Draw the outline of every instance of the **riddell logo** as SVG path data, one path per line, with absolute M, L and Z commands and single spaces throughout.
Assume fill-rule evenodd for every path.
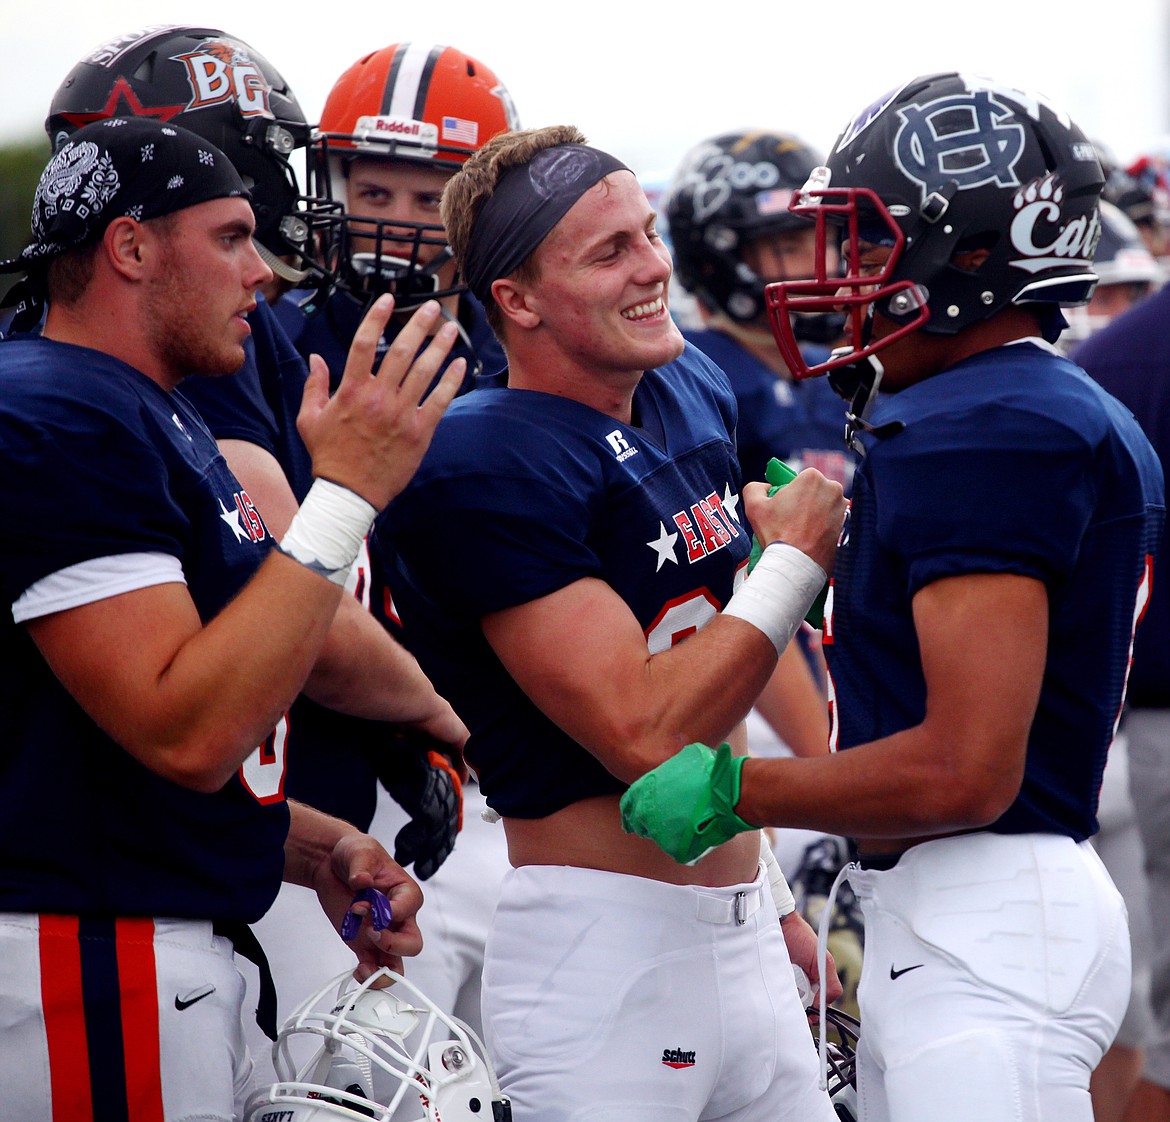
M 374 119 L 373 127 L 375 131 L 394 134 L 402 134 L 416 137 L 421 135 L 422 131 L 421 125 L 417 121 L 394 118 L 385 118 L 379 117 Z
M 438 125 L 406 117 L 369 115 L 358 117 L 353 129 L 356 146 L 361 147 L 369 145 L 385 153 L 385 145 L 401 142 L 417 146 L 417 155 L 434 156 L 438 143 Z
M 678 1069 L 694 1067 L 696 1063 L 696 1054 L 694 1050 L 686 1051 L 679 1049 L 664 1049 L 662 1056 L 662 1065 Z

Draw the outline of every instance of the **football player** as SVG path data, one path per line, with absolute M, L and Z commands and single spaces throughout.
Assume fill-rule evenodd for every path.
M 848 488 L 856 456 L 843 446 L 841 403 L 825 382 L 796 382 L 775 346 L 766 312 L 764 290 L 767 282 L 811 276 L 816 235 L 808 223 L 788 212 L 788 203 L 821 160 L 805 143 L 790 135 L 767 130 L 722 134 L 699 143 L 687 153 L 672 179 L 664 205 L 679 282 L 697 299 L 703 328 L 682 333 L 727 372 L 740 408 L 735 440 L 744 480 L 763 480 L 768 459 L 777 456 L 795 470 L 812 465 Z M 843 324 L 839 314 L 817 314 L 798 317 L 795 327 L 802 344 L 822 358 Z
M 175 121 L 222 147 L 249 186 L 256 215 L 258 253 L 288 281 L 328 289 L 335 280 L 321 249 L 339 209 L 331 203 L 301 197 L 290 158 L 307 145 L 311 133 L 297 99 L 281 74 L 250 45 L 220 30 L 200 27 L 153 27 L 112 39 L 73 67 L 55 95 L 45 127 L 57 145 L 84 123 L 121 114 Z M 394 850 L 424 880 L 451 851 L 459 821 L 459 776 L 448 757 L 458 757 L 467 732 L 419 669 L 415 660 L 372 618 L 359 599 L 369 595 L 368 561 L 363 551 L 332 629 L 305 691 L 291 709 L 285 793 L 367 830 L 371 824 L 381 775 L 414 816 Z M 282 534 L 313 483 L 309 455 L 295 423 L 309 367 L 286 336 L 271 307 L 261 298 L 248 316 L 251 329 L 243 368 L 230 378 L 189 378 L 182 392 L 194 403 L 272 534 Z M 353 956 L 302 889 L 284 886 L 272 913 L 260 926 L 284 1009 L 289 1008 L 322 977 L 341 971 Z M 267 1043 L 255 1024 L 248 1024 L 249 1040 L 260 1064 L 271 1075 Z
M 1164 269 L 1170 259 L 1170 156 L 1164 144 L 1140 156 L 1124 169 L 1115 169 L 1104 195 L 1122 208 L 1137 226 L 1151 253 Z
M 460 378 L 458 364 L 421 403 L 454 333 L 440 331 L 423 353 L 392 356 L 371 376 L 374 343 L 392 306 L 386 299 L 360 334 L 343 388 L 330 399 L 323 367 L 310 379 L 300 417 L 318 478 L 278 542 L 178 387 L 193 371 L 226 377 L 241 366 L 257 289 L 272 276 L 253 244 L 255 222 L 243 179 L 218 147 L 173 123 L 118 118 L 91 123 L 65 141 L 44 171 L 34 205 L 32 243 L 5 271 L 25 270 L 25 303 L 48 308 L 41 335 L 0 344 L 0 439 L 5 476 L 22 484 L 3 489 L 0 573 L 9 612 L 0 626 L 5 714 L 0 981 L 0 1115 L 5 1121 L 112 1117 L 237 1119 L 252 1068 L 241 1035 L 242 981 L 232 961 L 232 942 L 271 904 L 282 876 L 315 891 L 332 924 L 342 925 L 358 891 L 390 893 L 390 914 L 360 926 L 358 976 L 364 978 L 418 950 L 418 887 L 376 842 L 342 821 L 285 800 L 282 786 L 288 707 L 313 669 L 370 520 L 411 474 Z M 434 304 L 418 311 L 410 339 L 421 345 L 439 314 Z
M 503 366 L 502 352 L 483 315 L 483 309 L 459 279 L 438 211 L 444 185 L 470 154 L 498 132 L 519 126 L 510 94 L 491 69 L 453 46 L 398 42 L 362 56 L 339 77 L 329 93 L 310 150 L 310 174 L 316 196 L 342 206 L 344 218 L 331 226 L 324 250 L 341 283 L 324 303 L 315 293 L 292 292 L 279 307 L 283 323 L 303 354 L 321 353 L 335 377 L 340 377 L 349 343 L 369 303 L 384 291 L 395 294 L 397 313 L 384 345 L 388 345 L 407 313 L 426 299 L 439 299 L 445 318 L 459 325 L 460 344 L 455 353 L 468 357 L 469 381 L 476 370 L 494 372 Z
M 789 213 L 788 203 L 821 160 L 806 143 L 791 135 L 766 129 L 719 134 L 698 144 L 687 153 L 669 184 L 664 205 L 678 281 L 695 299 L 702 326 L 683 329 L 683 335 L 726 372 L 737 401 L 736 446 L 743 480 L 764 480 L 768 461 L 775 456 L 796 470 L 812 465 L 849 488 L 856 456 L 844 443 L 842 402 L 824 380 L 796 380 L 776 348 L 765 307 L 766 283 L 812 275 L 816 234 L 807 222 Z M 783 656 L 747 721 L 749 748 L 756 755 L 816 755 L 828 751 L 828 724 L 820 641 L 813 629 L 803 629 Z M 812 846 L 820 854 L 849 852 L 812 831 L 773 831 L 770 842 L 782 868 L 795 872 Z M 794 325 L 805 352 L 822 359 L 844 321 L 838 313 L 797 316 Z M 835 954 L 846 990 L 856 990 L 859 956 Z M 808 868 L 810 879 L 821 880 L 824 870 Z
M 1154 586 L 1134 647 L 1125 708 L 1118 740 L 1124 741 L 1129 771 L 1129 789 L 1144 853 L 1145 889 L 1151 933 L 1148 990 L 1154 1024 L 1146 1043 L 1144 1065 L 1125 1118 L 1127 1122 L 1170 1122 L 1170 948 L 1164 936 L 1170 916 L 1170 689 L 1170 598 L 1160 582 Z M 1164 327 L 1170 306 L 1170 287 L 1165 285 L 1108 324 L 1075 349 L 1072 356 L 1101 385 L 1131 409 L 1158 452 L 1163 467 L 1170 463 L 1170 397 L 1170 352 Z
M 380 523 L 371 548 L 389 569 L 404 622 L 417 638 L 420 659 L 471 728 L 468 751 L 490 807 L 503 817 L 511 864 L 493 920 L 484 972 L 484 1016 L 488 1043 L 519 1118 L 620 1118 L 834 1119 L 833 1107 L 817 1085 L 816 1059 L 788 956 L 816 978 L 814 941 L 777 870 L 773 896 L 758 835 L 739 839 L 693 867 L 679 868 L 654 847 L 621 833 L 617 800 L 628 783 L 704 728 L 726 736 L 741 722 L 824 580 L 845 508 L 841 486 L 810 469 L 761 505 L 753 529 L 768 548 L 745 582 L 751 534 L 740 512 L 740 483 L 732 436 L 734 400 L 723 374 L 679 335 L 666 307 L 671 258 L 655 231 L 655 215 L 632 172 L 567 126 L 501 134 L 468 159 L 444 190 L 441 213 L 458 265 L 504 346 L 508 370 L 461 398 L 417 485 Z
M 1100 206 L 1101 234 L 1093 260 L 1093 268 L 1098 277 L 1098 282 L 1088 303 L 1068 310 L 1069 327 L 1060 340 L 1062 349 L 1069 350 L 1103 328 L 1133 305 L 1151 294 L 1163 281 L 1163 273 L 1134 223 L 1118 206 L 1102 198 Z
M 941 1097 L 962 1086 L 946 1105 L 948 1120 L 1091 1120 L 1088 1078 L 1117 1030 L 1129 991 L 1130 959 L 1124 904 L 1091 846 L 1101 774 L 1124 694 L 1133 630 L 1146 605 L 1165 512 L 1158 458 L 1130 414 L 1052 347 L 1064 324 L 1059 305 L 1085 302 L 1097 280 L 1091 268 L 1103 176 L 1093 147 L 1069 118 L 1038 95 L 962 73 L 919 77 L 889 92 L 851 120 L 791 206 L 815 221 L 819 247 L 839 232 L 844 276 L 822 250 L 814 280 L 780 282 L 767 292 L 778 343 L 797 376 L 825 373 L 851 397 L 849 424 L 865 451 L 837 555 L 825 633 L 833 693 L 833 754 L 815 759 L 739 760 L 694 744 L 631 787 L 624 804 L 626 827 L 655 838 L 683 861 L 756 822 L 825 829 L 858 839 L 860 868 L 846 868 L 866 919 L 857 1077 L 862 1119 L 916 1122 L 937 1118 Z M 800 355 L 791 315 L 845 308 L 848 343 L 827 361 L 810 366 Z M 754 521 L 756 494 L 744 501 Z
M 311 143 L 310 164 L 315 197 L 334 200 L 344 211 L 323 249 L 340 281 L 324 302 L 302 291 L 289 294 L 276 308 L 283 324 L 303 355 L 320 354 L 339 378 L 355 330 L 369 304 L 385 291 L 394 294 L 397 310 L 378 347 L 393 343 L 411 310 L 427 299 L 439 300 L 444 321 L 456 325 L 460 337 L 451 354 L 467 359 L 466 390 L 478 369 L 500 370 L 504 358 L 478 301 L 460 281 L 439 215 L 439 200 L 448 178 L 490 137 L 518 123 L 508 90 L 488 65 L 453 46 L 400 42 L 365 54 L 344 71 L 331 88 Z M 440 1007 L 481 1031 L 480 997 L 484 942 L 508 859 L 502 828 L 480 816 L 487 805 L 472 775 L 463 787 L 464 806 L 458 847 L 427 882 L 427 948 L 411 967 L 411 976 Z M 394 837 L 409 825 L 408 813 L 382 790 L 370 829 L 379 837 Z M 371 607 L 392 633 L 409 647 L 382 573 L 372 571 Z M 288 970 L 288 986 L 307 994 L 313 979 L 302 970 Z M 354 726 L 347 731 L 351 743 L 380 739 L 380 729 Z M 339 787 L 341 779 L 331 767 L 314 777 L 319 788 Z
M 1133 968 L 1130 1003 L 1114 1042 L 1094 1072 L 1091 1084 L 1096 1122 L 1121 1122 L 1142 1074 L 1145 1048 L 1151 1043 L 1153 1027 L 1150 999 L 1152 938 L 1142 842 L 1135 806 L 1129 792 L 1128 736 L 1124 721 L 1111 747 L 1100 790 L 1098 816 L 1100 828 L 1092 841 L 1125 900 L 1129 919 Z M 1077 345 L 1106 327 L 1112 320 L 1155 290 L 1163 275 L 1135 224 L 1115 205 L 1105 200 L 1118 180 L 1107 171 L 1107 181 L 1100 208 L 1101 230 L 1092 265 L 1099 278 L 1089 303 L 1068 310 L 1069 327 L 1059 342 L 1092 375 L 1094 369 L 1079 356 Z M 1129 404 L 1152 440 L 1154 436 L 1138 407 Z M 1147 608 L 1142 635 L 1150 634 L 1153 617 Z M 1147 1106 L 1134 1116 L 1144 1122 L 1155 1116 Z M 1156 775 L 1141 778 L 1147 790 Z M 1130 708 L 1134 704 L 1131 677 Z M 1125 393 L 1113 395 L 1125 400 Z
M 770 281 L 811 276 L 815 237 L 808 224 L 788 212 L 788 202 L 820 160 L 807 145 L 791 135 L 764 130 L 721 134 L 699 143 L 686 154 L 670 183 L 664 206 L 679 283 L 695 297 L 703 327 L 683 330 L 684 336 L 726 372 L 737 400 L 736 446 L 743 480 L 764 480 L 768 460 L 776 456 L 795 470 L 812 465 L 849 488 L 855 455 L 844 446 L 841 401 L 824 381 L 795 381 L 775 346 L 765 309 L 764 288 Z M 799 645 L 783 657 L 748 726 L 753 752 L 815 754 L 826 751 L 828 729 L 822 692 L 801 661 Z M 796 325 L 805 346 L 819 347 L 818 356 L 842 324 L 840 315 L 800 316 Z

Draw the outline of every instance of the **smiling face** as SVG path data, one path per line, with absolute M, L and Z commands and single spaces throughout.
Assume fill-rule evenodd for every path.
M 542 342 L 553 361 L 567 362 L 587 377 L 627 379 L 674 360 L 682 353 L 684 342 L 667 309 L 667 287 L 672 268 L 669 251 L 655 230 L 655 214 L 635 176 L 626 170 L 612 173 L 583 194 L 537 249 L 533 257 L 539 279 L 527 289 L 528 305 L 538 318 Z

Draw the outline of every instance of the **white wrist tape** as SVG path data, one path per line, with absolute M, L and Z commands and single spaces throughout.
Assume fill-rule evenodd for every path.
M 826 582 L 827 574 L 817 563 L 795 547 L 783 542 L 774 542 L 766 547 L 751 573 L 723 610 L 723 614 L 740 618 L 756 627 L 772 641 L 778 655 L 784 651 L 814 599 Z
M 344 584 L 377 512 L 371 504 L 349 489 L 318 477 L 314 482 L 277 548 L 304 566 L 340 585 Z
M 794 897 L 783 873 L 771 849 L 765 831 L 760 831 L 760 857 L 765 866 L 769 885 L 779 918 L 783 919 L 794 911 L 796 907 Z

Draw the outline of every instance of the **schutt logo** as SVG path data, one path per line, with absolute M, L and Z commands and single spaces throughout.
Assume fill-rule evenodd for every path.
M 696 1050 L 664 1049 L 662 1055 L 662 1064 L 677 1069 L 693 1067 L 696 1062 Z

